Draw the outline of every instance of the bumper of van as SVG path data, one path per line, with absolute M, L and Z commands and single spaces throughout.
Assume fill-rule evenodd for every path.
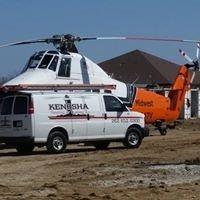
M 15 145 L 21 143 L 32 143 L 34 142 L 34 138 L 32 137 L 0 137 L 0 143 L 4 143 L 8 145 Z
M 148 127 L 144 127 L 142 130 L 142 133 L 143 137 L 148 137 L 149 135 L 149 128 Z

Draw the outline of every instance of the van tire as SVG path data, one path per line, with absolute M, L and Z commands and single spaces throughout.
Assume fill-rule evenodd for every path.
M 133 128 L 129 128 L 127 131 L 125 139 L 123 141 L 123 145 L 128 148 L 137 148 L 141 145 L 142 141 L 143 137 L 142 139 L 142 134 L 141 130 L 135 127 L 131 127 Z
M 59 131 L 54 131 L 50 133 L 47 141 L 46 147 L 48 152 L 51 153 L 55 154 L 62 153 L 65 151 L 67 143 L 67 139 L 63 132 Z
M 110 143 L 110 141 L 98 141 L 93 143 L 94 147 L 98 150 L 103 150 L 107 149 Z
M 22 144 L 17 144 L 16 147 L 17 152 L 20 154 L 28 154 L 32 153 L 32 152 L 34 148 L 34 144 L 28 143 L 20 143 Z

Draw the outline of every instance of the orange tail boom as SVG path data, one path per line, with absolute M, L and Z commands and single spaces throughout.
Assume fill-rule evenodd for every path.
M 167 97 L 163 95 L 158 94 L 154 92 L 139 88 L 137 88 L 136 95 L 134 102 L 131 109 L 134 111 L 136 111 L 144 113 L 146 118 L 146 123 L 154 123 L 158 121 L 165 122 L 171 122 L 175 120 L 179 117 L 183 103 L 184 103 L 185 95 L 186 91 L 189 89 L 192 76 L 190 71 L 189 70 L 186 66 L 181 66 L 178 74 L 175 80 Z

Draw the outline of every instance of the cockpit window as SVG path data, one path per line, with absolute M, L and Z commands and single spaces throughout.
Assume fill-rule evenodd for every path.
M 71 63 L 71 59 L 69 58 L 62 58 L 60 65 L 59 71 L 58 72 L 58 76 L 63 77 L 70 77 L 70 73 Z
M 36 53 L 32 56 L 30 58 L 28 63 L 27 68 L 36 68 L 41 59 L 42 59 L 44 52 L 40 52 Z
M 43 58 L 38 68 L 46 69 L 49 64 L 51 61 L 53 57 L 53 55 L 50 55 L 46 54 Z
M 48 69 L 53 70 L 51 71 L 56 71 L 56 69 L 58 61 L 58 56 L 55 56 L 50 65 Z

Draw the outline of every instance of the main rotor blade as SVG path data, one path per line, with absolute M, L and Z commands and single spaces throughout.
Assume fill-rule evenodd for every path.
M 122 36 L 112 37 L 79 37 L 68 34 L 64 35 L 55 35 L 50 38 L 37 39 L 31 40 L 27 40 L 11 43 L 0 45 L 0 48 L 12 46 L 23 45 L 35 43 L 48 43 L 46 44 L 53 43 L 54 45 L 63 44 L 69 44 L 69 45 L 75 42 L 85 41 L 90 40 L 137 40 L 142 41 L 140 40 L 147 41 L 151 41 L 170 42 L 174 42 L 193 43 L 200 43 L 200 40 L 188 40 L 182 39 L 164 38 L 148 37 L 136 36 L 120 37 Z M 197 55 L 199 58 L 199 51 L 200 51 L 198 47 L 197 51 Z
M 180 39 L 164 38 L 148 37 L 141 37 L 135 36 L 131 36 L 129 37 L 84 37 L 80 38 L 80 42 L 82 40 L 140 40 L 151 41 L 155 41 L 172 42 L 177 42 L 194 43 L 200 43 L 200 40 L 192 40 Z
M 0 45 L 0 48 L 12 46 L 22 45 L 36 43 L 48 43 L 58 40 L 57 38 L 45 38 L 47 39 L 42 39 L 28 40 L 22 41 L 11 43 L 6 44 L 2 45 Z

